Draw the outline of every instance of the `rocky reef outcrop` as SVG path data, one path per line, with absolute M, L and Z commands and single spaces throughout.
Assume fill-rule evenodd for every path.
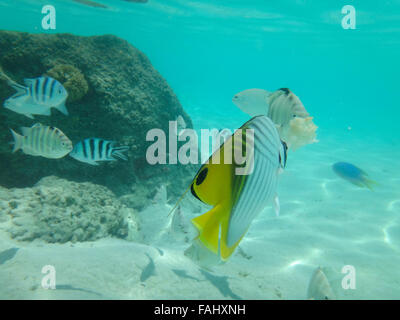
M 132 240 L 138 240 L 139 234 L 135 210 L 127 207 L 120 202 L 110 190 L 103 186 L 93 184 L 88 182 L 78 183 L 51 176 L 41 179 L 33 188 L 17 188 L 9 189 L 0 187 L 0 229 L 5 230 L 14 239 L 22 241 L 32 241 L 37 239 L 51 243 L 57 243 L 91 241 L 107 237 L 114 237 Z
M 168 121 L 176 120 L 179 115 L 183 117 L 188 127 L 192 127 L 191 120 L 182 107 L 173 91 L 159 73 L 155 70 L 146 56 L 126 41 L 112 35 L 85 37 L 68 34 L 34 34 L 6 31 L 0 31 L 0 69 L 9 77 L 22 85 L 24 78 L 31 78 L 48 75 L 58 79 L 67 89 L 70 94 L 66 104 L 70 116 L 64 115 L 53 109 L 51 116 L 36 116 L 34 120 L 0 107 L 0 185 L 7 188 L 32 186 L 45 176 L 54 175 L 67 180 L 79 182 L 89 182 L 104 185 L 119 196 L 127 194 L 140 194 L 142 201 L 131 204 L 139 209 L 147 203 L 145 199 L 153 196 L 157 186 L 164 184 L 168 186 L 168 194 L 173 198 L 181 194 L 187 186 L 195 172 L 190 166 L 174 165 L 150 165 L 146 160 L 146 151 L 151 142 L 146 142 L 146 134 L 150 129 L 159 128 L 168 134 Z M 98 166 L 91 166 L 68 157 L 57 160 L 28 156 L 20 152 L 12 153 L 9 143 L 12 139 L 9 128 L 17 129 L 22 126 L 31 126 L 37 122 L 59 128 L 75 143 L 88 137 L 96 137 L 116 141 L 122 145 L 129 146 L 128 156 L 130 160 L 104 163 Z M 0 80 L 0 105 L 15 92 L 7 83 L 4 77 Z

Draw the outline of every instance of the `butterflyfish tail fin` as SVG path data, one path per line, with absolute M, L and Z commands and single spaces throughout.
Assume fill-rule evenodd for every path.
M 233 246 L 229 247 L 227 245 L 223 244 L 221 246 L 221 251 L 220 256 L 221 254 L 221 259 L 224 261 L 228 260 L 231 255 L 232 255 L 236 248 L 239 244 L 242 238 L 236 242 Z
M 220 241 L 220 234 L 223 235 L 226 231 L 222 222 L 222 218 L 228 213 L 226 209 L 220 205 L 217 205 L 209 211 L 200 216 L 196 217 L 191 220 L 194 226 L 198 229 L 199 233 L 198 238 L 208 249 L 217 255 L 223 250 L 223 241 Z

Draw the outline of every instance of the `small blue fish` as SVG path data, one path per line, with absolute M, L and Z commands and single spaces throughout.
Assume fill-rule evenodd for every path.
M 372 186 L 372 185 L 377 183 L 376 182 L 367 178 L 368 174 L 359 168 L 349 163 L 343 162 L 338 162 L 332 165 L 333 170 L 337 175 L 350 182 L 360 187 L 366 187 L 373 191 Z
M 127 160 L 127 157 L 122 153 L 130 148 L 126 146 L 115 147 L 115 142 L 102 139 L 98 138 L 89 138 L 84 140 L 77 143 L 74 147 L 72 151 L 69 155 L 73 158 L 79 161 L 87 163 L 93 165 L 98 165 L 97 161 L 114 161 L 118 160 L 115 157 L 119 158 L 123 160 Z
M 9 81 L 9 83 L 17 92 L 5 101 L 4 107 L 13 111 L 24 115 L 32 119 L 34 115 L 50 115 L 51 113 L 50 109 L 53 107 L 57 109 L 64 114 L 68 116 L 68 112 L 65 106 L 65 102 L 68 96 L 67 92 L 60 82 L 50 77 L 38 77 L 40 78 L 28 79 L 24 79 L 25 86 L 19 84 L 13 81 Z

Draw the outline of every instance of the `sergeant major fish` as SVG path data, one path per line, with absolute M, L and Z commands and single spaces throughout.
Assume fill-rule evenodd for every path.
M 21 130 L 23 135 L 20 135 L 11 129 L 10 129 L 14 139 L 13 145 L 14 143 L 13 153 L 20 149 L 26 154 L 34 156 L 42 156 L 42 157 L 55 159 L 64 157 L 67 154 L 73 149 L 72 143 L 64 133 L 60 129 L 48 126 L 44 126 L 38 123 L 29 128 L 27 127 L 22 127 Z
M 77 143 L 74 147 L 72 151 L 69 155 L 73 158 L 79 161 L 87 163 L 91 165 L 98 165 L 97 161 L 116 161 L 118 157 L 123 160 L 127 160 L 127 157 L 122 153 L 130 148 L 128 146 L 124 146 L 116 147 L 114 141 L 110 141 L 98 138 L 89 138 L 84 140 Z
M 25 87 L 13 81 L 9 80 L 9 83 L 17 92 L 5 101 L 4 107 L 13 111 L 24 115 L 32 119 L 34 115 L 50 115 L 52 106 L 67 116 L 68 112 L 65 106 L 65 102 L 68 96 L 67 92 L 60 82 L 50 77 L 44 76 L 46 77 L 42 77 L 31 79 L 24 79 Z

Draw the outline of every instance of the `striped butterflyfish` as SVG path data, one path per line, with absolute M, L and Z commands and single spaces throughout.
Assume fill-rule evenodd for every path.
M 278 215 L 279 211 L 279 202 L 276 192 L 279 172 L 286 166 L 286 144 L 280 140 L 276 127 L 266 115 L 253 117 L 247 122 L 220 146 L 201 167 L 195 177 L 190 187 L 192 194 L 201 201 L 214 207 L 205 214 L 192 219 L 192 222 L 199 232 L 197 240 L 223 260 L 227 260 L 232 254 L 247 231 L 255 217 L 262 211 L 271 200 L 275 198 L 275 208 Z M 236 154 L 242 155 L 245 160 L 240 162 L 235 158 Z M 219 158 L 219 162 L 214 160 Z
M 53 107 L 68 116 L 68 112 L 65 105 L 68 94 L 66 90 L 60 82 L 50 77 L 45 76 L 31 79 L 24 79 L 25 86 L 19 84 L 13 81 L 9 80 L 9 83 L 17 92 L 5 101 L 4 107 L 18 113 L 23 114 L 29 118 L 33 118 L 33 115 L 50 115 L 51 113 L 50 109 Z
M 127 146 L 121 146 L 117 147 L 115 142 L 98 138 L 89 138 L 79 142 L 74 146 L 73 151 L 69 155 L 73 158 L 79 161 L 87 163 L 91 165 L 98 165 L 97 161 L 116 161 L 118 158 L 123 160 L 127 160 L 126 155 L 122 153 L 130 148 Z
M 13 145 L 14 143 L 13 153 L 20 149 L 26 154 L 34 156 L 40 156 L 54 159 L 61 158 L 68 154 L 73 148 L 72 143 L 64 133 L 60 129 L 48 126 L 41 125 L 39 122 L 31 127 L 21 127 L 22 135 L 21 135 L 10 129 L 14 139 Z

